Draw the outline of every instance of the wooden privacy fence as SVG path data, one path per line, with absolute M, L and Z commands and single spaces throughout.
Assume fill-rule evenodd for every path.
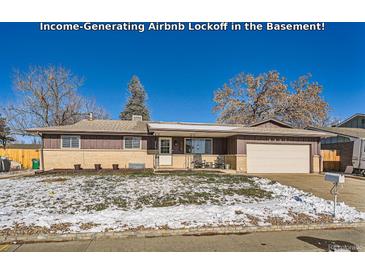
M 331 150 L 321 150 L 321 154 L 323 163 L 323 171 L 340 171 L 341 169 L 341 155 L 339 150 L 333 149 Z
M 15 161 L 21 164 L 23 169 L 28 169 L 32 168 L 32 159 L 40 159 L 40 150 L 38 149 L 27 149 L 9 148 L 5 148 L 7 149 L 0 148 L 0 156 L 4 156 L 11 160 Z

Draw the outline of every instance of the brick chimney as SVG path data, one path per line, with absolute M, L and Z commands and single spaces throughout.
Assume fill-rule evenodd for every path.
M 132 121 L 142 121 L 143 119 L 142 115 L 132 115 Z

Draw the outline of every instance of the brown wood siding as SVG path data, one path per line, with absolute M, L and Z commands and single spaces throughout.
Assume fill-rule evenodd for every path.
M 172 137 L 172 153 L 175 154 L 184 154 L 184 137 Z
M 213 138 L 213 154 L 246 154 L 246 147 L 247 143 L 261 143 L 306 144 L 311 144 L 311 155 L 319 155 L 320 153 L 319 138 L 293 137 L 281 137 L 259 136 L 233 136 L 226 138 Z M 123 136 L 101 135 L 81 135 L 81 149 L 123 149 Z M 60 149 L 61 144 L 60 135 L 47 134 L 43 136 L 44 146 L 45 149 Z M 173 154 L 184 154 L 184 137 L 172 137 L 172 148 Z M 157 149 L 157 137 L 151 136 L 142 136 L 142 149 L 154 150 Z
M 81 135 L 81 149 L 123 149 L 123 136 L 113 135 Z M 48 135 L 43 135 L 44 147 L 46 149 L 61 149 L 61 135 L 51 134 L 46 134 Z M 142 146 L 141 144 L 143 150 L 150 149 L 154 149 L 155 145 L 155 138 L 152 136 L 142 136 Z
M 43 137 L 43 144 L 45 149 L 60 149 L 61 146 L 60 135 L 56 135 L 44 134 Z
M 213 138 L 213 154 L 215 154 L 222 155 L 227 154 L 227 138 Z
M 123 138 L 122 136 L 96 135 L 85 135 L 81 136 L 81 149 L 122 149 L 123 145 L 123 141 L 122 143 Z
M 252 143 L 259 143 L 282 144 L 309 144 L 311 147 L 311 155 L 319 155 L 320 153 L 319 138 L 305 137 L 288 137 L 260 136 L 237 136 L 237 154 L 246 154 L 247 148 L 247 144 Z
M 157 149 L 157 138 L 154 136 L 149 136 L 145 137 L 142 137 L 147 140 L 147 149 L 149 150 L 153 150 Z
M 231 136 L 233 137 L 228 137 L 227 140 L 227 154 L 237 154 L 237 136 Z

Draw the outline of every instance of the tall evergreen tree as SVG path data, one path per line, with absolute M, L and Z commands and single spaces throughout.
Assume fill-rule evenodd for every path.
M 120 120 L 131 120 L 133 115 L 141 115 L 143 119 L 147 121 L 150 120 L 150 116 L 149 111 L 146 105 L 147 94 L 142 84 L 137 76 L 133 75 L 128 85 L 128 91 L 130 95 L 124 109 L 120 114 Z

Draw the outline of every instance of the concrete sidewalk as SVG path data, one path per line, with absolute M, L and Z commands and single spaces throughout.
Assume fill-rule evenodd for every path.
M 316 196 L 329 200 L 333 200 L 333 196 L 329 193 L 332 186 L 331 183 L 324 181 L 324 175 L 314 174 L 250 174 L 250 175 L 267 178 L 274 180 L 286 185 L 291 186 L 304 191 L 312 193 Z M 365 212 L 365 181 L 361 179 L 350 178 L 346 178 L 345 184 L 339 190 L 338 202 L 344 202 L 348 205 L 356 208 L 361 211 Z
M 46 243 L 17 244 L 13 245 L 0 245 L 0 250 L 7 251 L 27 252 L 78 251 L 120 251 L 129 252 L 138 251 L 189 252 L 204 251 L 208 252 L 217 251 L 249 251 L 253 252 L 272 251 L 328 251 L 331 245 L 336 245 L 344 249 L 355 251 L 365 251 L 365 227 L 358 228 L 329 230 L 295 231 L 269 232 L 264 232 L 248 233 L 240 235 L 187 236 L 180 236 L 145 238 L 139 238 L 111 239 Z

